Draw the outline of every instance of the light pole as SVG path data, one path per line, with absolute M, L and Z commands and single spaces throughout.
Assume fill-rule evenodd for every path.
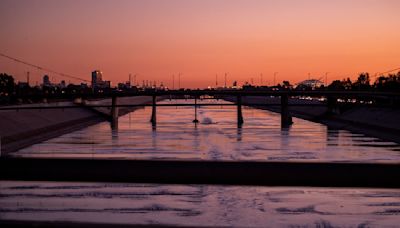
M 278 73 L 279 72 L 274 72 L 273 85 L 274 87 L 276 84 L 276 76 Z
M 224 87 L 227 88 L 227 73 L 225 73 L 225 78 Z
M 179 73 L 178 76 L 178 89 L 182 88 L 181 87 L 181 83 L 180 85 L 181 79 L 181 73 Z
M 326 72 L 325 75 L 325 86 L 328 86 L 328 76 L 329 72 Z

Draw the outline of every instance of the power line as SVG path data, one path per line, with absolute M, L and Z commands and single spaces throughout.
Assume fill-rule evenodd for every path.
M 379 76 L 381 76 L 388 73 L 396 71 L 400 71 L 400 67 L 398 68 L 397 68 L 383 72 L 378 72 L 374 74 L 375 75 L 371 77 L 375 78 Z
M 1 56 L 19 63 L 42 70 L 48 72 L 59 75 L 63 77 L 79 80 L 79 81 L 90 82 L 89 80 L 84 79 L 80 77 L 74 76 L 67 74 L 58 72 L 50 69 L 33 64 L 27 62 L 10 56 L 6 55 L 2 53 L 0 53 L 0 57 Z
M 384 74 L 388 73 L 399 70 L 400 72 L 400 67 L 398 68 L 387 71 L 383 72 L 380 72 L 380 74 Z

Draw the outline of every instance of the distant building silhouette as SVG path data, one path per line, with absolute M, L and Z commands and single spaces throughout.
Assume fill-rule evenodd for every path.
M 102 72 L 97 70 L 96 70 L 92 72 L 92 87 L 95 88 L 96 88 L 100 81 L 101 83 L 102 79 Z
M 60 83 L 60 88 L 63 88 L 61 89 L 66 88 L 66 84 L 65 80 L 62 80 Z
M 232 85 L 232 87 L 237 88 L 238 86 L 238 85 L 237 81 L 234 81 Z
M 118 83 L 118 89 L 122 90 L 126 90 L 131 88 L 131 86 L 130 81 L 128 81 L 124 83 Z
M 51 87 L 51 83 L 48 75 L 44 75 L 43 78 L 43 86 L 49 87 L 50 85 Z
M 21 89 L 24 88 L 30 88 L 30 86 L 28 82 L 18 82 L 17 87 Z
M 305 80 L 297 84 L 298 89 L 302 88 L 303 89 L 311 89 L 313 90 L 318 88 L 324 85 L 325 84 L 321 81 L 316 79 L 307 79 L 309 80 Z
M 109 81 L 103 81 L 102 76 L 102 72 L 98 70 L 96 70 L 92 72 L 92 88 L 95 89 L 101 89 L 110 88 L 111 86 L 111 82 Z

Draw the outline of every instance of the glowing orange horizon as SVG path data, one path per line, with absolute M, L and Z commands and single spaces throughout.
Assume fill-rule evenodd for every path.
M 240 84 L 253 79 L 254 84 L 260 84 L 262 74 L 264 84 L 269 85 L 273 83 L 274 72 L 278 72 L 276 79 L 276 83 L 286 80 L 295 83 L 310 77 L 324 79 L 327 71 L 329 81 L 346 77 L 355 78 L 359 72 L 368 72 L 372 75 L 400 66 L 400 32 L 399 28 L 400 16 L 397 11 L 400 7 L 400 1 L 392 0 L 360 0 L 348 1 L 342 0 L 331 2 L 312 0 L 293 1 L 225 0 L 187 1 L 183 0 L 113 1 L 109 0 L 63 1 L 17 1 L 5 0 L 0 2 L 0 25 L 3 33 L 0 39 L 0 52 L 62 72 L 90 79 L 90 72 L 96 69 L 102 70 L 104 79 L 109 80 L 114 84 L 128 80 L 128 74 L 137 75 L 137 81 L 148 80 L 161 82 L 172 88 L 172 75 L 175 75 L 177 87 L 177 75 L 181 73 L 181 87 L 202 88 L 215 85 L 216 74 L 218 74 L 219 85 L 224 85 L 224 74 L 228 73 L 228 85 L 235 80 Z M 33 81 L 41 81 L 41 76 L 47 72 L 28 68 L 0 57 L 0 71 L 13 74 L 19 80 L 25 80 L 24 72 L 29 70 Z M 62 79 L 56 75 L 49 75 L 57 81 Z

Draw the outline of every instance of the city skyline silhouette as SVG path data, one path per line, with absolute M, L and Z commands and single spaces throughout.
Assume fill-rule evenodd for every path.
M 234 81 L 241 83 L 254 81 L 254 84 L 272 85 L 274 81 L 287 80 L 294 83 L 310 78 L 325 78 L 328 71 L 328 82 L 349 77 L 355 80 L 361 72 L 369 72 L 372 76 L 381 72 L 398 67 L 400 47 L 400 32 L 395 29 L 400 18 L 396 10 L 400 5 L 398 1 L 387 0 L 379 1 L 337 1 L 329 3 L 312 0 L 294 1 L 172 1 L 50 1 L 6 1 L 1 2 L 0 12 L 3 34 L 0 38 L 0 50 L 4 54 L 68 74 L 82 76 L 90 81 L 90 72 L 96 69 L 103 71 L 105 76 L 115 85 L 119 82 L 127 81 L 129 74 L 136 75 L 138 81 L 147 80 L 162 82 L 172 88 L 173 74 L 177 78 L 181 73 L 181 86 L 188 88 L 204 88 L 215 85 L 216 74 L 219 79 L 219 84 L 223 85 L 225 73 L 230 85 Z M 25 80 L 26 71 L 30 71 L 32 81 L 39 81 L 46 71 L 34 70 L 0 57 L 0 64 L 2 71 L 15 76 L 17 80 Z M 78 82 L 71 78 L 72 83 Z

